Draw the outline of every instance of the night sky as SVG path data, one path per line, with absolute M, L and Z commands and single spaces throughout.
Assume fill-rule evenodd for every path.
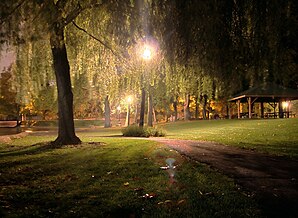
M 1 51 L 0 60 L 0 72 L 1 74 L 4 68 L 5 66 L 5 68 L 9 67 L 12 62 L 14 59 L 14 55 L 13 51 L 10 51 L 6 52 L 5 49 Z

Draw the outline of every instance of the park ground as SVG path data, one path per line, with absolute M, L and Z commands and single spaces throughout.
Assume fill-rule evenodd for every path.
M 47 142 L 55 139 L 55 131 L 43 131 L 29 135 L 23 138 L 0 143 L 1 168 L 0 215 L 8 217 L 156 217 L 297 217 L 297 173 L 298 147 L 298 119 L 277 119 L 275 120 L 240 120 L 196 121 L 165 124 L 159 126 L 167 131 L 167 138 L 147 140 L 121 137 L 121 129 L 86 128 L 78 129 L 77 133 L 84 143 L 79 146 L 68 146 L 58 149 L 52 149 Z M 175 168 L 167 170 L 168 160 L 174 161 Z

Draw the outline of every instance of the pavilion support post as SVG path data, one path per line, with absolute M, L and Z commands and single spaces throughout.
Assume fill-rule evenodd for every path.
M 249 119 L 253 118 L 252 117 L 252 100 L 250 96 L 248 99 L 248 105 Z
M 274 119 L 277 118 L 276 113 L 276 103 L 274 99 L 274 105 L 273 103 L 274 107 Z
M 260 103 L 261 111 L 261 118 L 264 118 L 264 102 L 262 102 Z
M 240 100 L 237 100 L 237 107 L 238 115 L 238 119 L 242 118 L 240 116 Z
M 286 109 L 286 118 L 290 118 L 290 108 L 291 104 L 289 103 Z

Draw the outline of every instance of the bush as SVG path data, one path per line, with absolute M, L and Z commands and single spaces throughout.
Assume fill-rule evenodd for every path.
M 122 132 L 123 136 L 134 137 L 143 137 L 145 136 L 145 132 L 143 128 L 138 127 L 137 125 L 132 125 L 130 126 L 129 126 L 125 128 L 122 129 Z
M 145 130 L 145 132 L 148 136 L 145 137 L 151 137 L 149 136 L 156 137 L 162 137 L 166 135 L 164 130 L 153 127 L 147 127 Z
M 143 128 L 136 125 L 132 125 L 122 129 L 122 132 L 123 136 L 130 137 L 161 137 L 166 135 L 164 131 L 162 129 L 158 129 L 153 127 L 143 127 Z

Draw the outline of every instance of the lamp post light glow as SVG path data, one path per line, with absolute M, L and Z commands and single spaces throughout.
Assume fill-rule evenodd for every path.
M 153 67 L 149 66 L 152 62 L 152 58 L 153 59 L 155 60 L 158 53 L 157 50 L 158 52 L 159 45 L 157 41 L 151 37 L 147 36 L 137 47 L 137 54 L 140 59 L 142 59 L 142 66 L 146 69 L 141 70 L 145 71 L 149 69 Z M 146 73 L 144 71 L 141 76 L 141 101 L 140 114 L 139 127 L 143 127 L 144 125 L 145 111 L 145 101 L 146 93 L 145 86 L 149 85 L 149 82 L 144 78 Z M 149 88 L 148 91 L 149 93 Z M 148 114 L 150 113 L 149 111 Z
M 285 101 L 287 102 L 283 102 L 283 108 L 287 109 L 289 105 L 289 102 Z
M 151 49 L 147 46 L 146 46 L 143 52 L 142 56 L 144 60 L 150 60 L 152 56 L 152 54 Z
M 144 126 L 145 108 L 145 90 L 143 86 L 142 88 L 141 100 L 140 117 L 140 121 L 139 126 L 142 127 Z M 152 53 L 151 49 L 147 44 L 144 48 L 142 56 L 143 59 L 149 61 L 152 57 Z M 143 80 L 143 74 L 142 76 L 141 83 L 145 82 Z
M 286 102 L 282 102 L 282 106 L 285 111 L 286 112 L 282 112 L 285 113 L 285 117 L 288 118 L 290 117 L 290 102 L 288 101 L 284 101 Z M 284 113 L 283 116 L 284 118 Z
M 128 96 L 127 99 L 128 104 L 131 104 L 133 99 L 132 96 Z

